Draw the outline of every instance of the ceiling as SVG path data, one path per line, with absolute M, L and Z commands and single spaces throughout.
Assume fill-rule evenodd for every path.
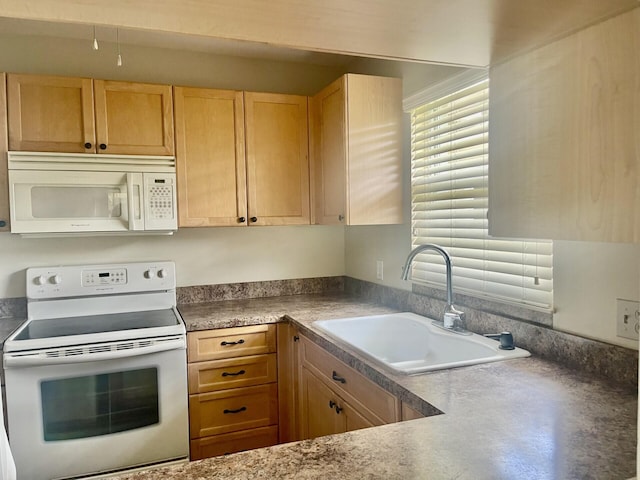
M 276 46 L 264 43 L 182 34 L 126 28 L 118 28 L 119 41 L 123 44 L 197 52 L 209 54 L 311 64 L 341 67 L 345 67 L 356 58 L 352 56 L 310 51 Z M 17 35 L 62 38 L 91 41 L 94 33 L 94 26 L 85 24 L 42 21 L 0 17 L 0 35 L 9 36 Z M 101 26 L 95 28 L 95 34 L 98 42 L 116 42 L 116 27 Z
M 326 64 L 348 62 L 354 57 L 369 57 L 453 65 L 485 67 L 599 21 L 638 6 L 638 0 L 404 0 L 400 2 L 389 0 L 325 0 L 321 2 L 305 0 L 172 0 L 112 0 L 108 3 L 91 0 L 2 0 L 2 14 L 5 18 L 0 25 L 0 30 L 13 29 L 38 35 L 84 37 L 97 24 L 98 34 L 113 35 L 116 26 L 121 28 L 123 42 L 232 55 Z

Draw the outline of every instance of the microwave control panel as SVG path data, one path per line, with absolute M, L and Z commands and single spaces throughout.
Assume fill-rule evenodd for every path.
M 144 180 L 145 224 L 145 230 L 154 230 L 177 229 L 177 202 L 176 181 L 175 174 L 170 174 L 144 173 Z

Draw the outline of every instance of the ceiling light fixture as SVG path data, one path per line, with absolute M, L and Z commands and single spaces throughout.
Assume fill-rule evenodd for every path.
M 92 46 L 93 50 L 97 51 L 99 48 L 98 42 L 96 36 L 96 27 L 94 24 L 93 29 L 93 42 Z
M 123 66 L 122 65 L 122 58 L 120 50 L 119 33 L 119 29 L 116 29 L 116 33 L 117 51 L 117 60 L 116 65 L 119 67 Z

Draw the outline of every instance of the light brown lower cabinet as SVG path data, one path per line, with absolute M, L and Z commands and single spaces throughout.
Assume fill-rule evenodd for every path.
M 191 460 L 197 460 L 242 451 L 273 445 L 278 443 L 278 426 L 269 426 L 260 428 L 229 433 L 193 440 L 191 442 Z
M 305 337 L 300 335 L 299 356 L 299 372 L 300 380 L 299 390 L 300 438 L 311 438 L 324 435 L 349 431 L 395 422 L 401 420 L 401 402 L 394 396 Z
M 301 389 L 300 396 L 302 404 L 302 438 L 312 438 L 370 427 L 383 422 L 374 423 L 361 414 L 350 404 L 339 396 L 317 377 L 307 369 L 302 366 L 301 373 Z
M 276 325 L 261 325 L 194 332 L 188 333 L 188 373 L 189 395 L 190 453 L 191 460 L 278 444 L 278 387 L 276 343 Z
M 404 421 L 422 418 L 424 418 L 424 415 L 415 409 L 403 402 L 401 408 L 401 420 Z
M 288 323 L 280 323 L 193 332 L 188 333 L 188 357 L 190 436 L 190 459 L 194 460 L 292 441 L 339 433 L 422 417 L 420 413 L 301 334 L 298 328 Z

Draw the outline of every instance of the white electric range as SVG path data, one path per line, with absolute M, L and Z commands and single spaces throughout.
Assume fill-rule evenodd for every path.
M 168 461 L 188 459 L 188 403 L 186 361 L 186 328 L 176 308 L 175 267 L 172 262 L 138 262 L 125 264 L 68 266 L 29 268 L 26 272 L 28 320 L 5 342 L 3 355 L 10 445 L 16 462 L 18 480 L 79 478 Z

